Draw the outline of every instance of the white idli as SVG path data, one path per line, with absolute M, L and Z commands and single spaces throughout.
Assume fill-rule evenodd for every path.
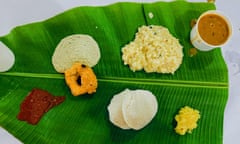
M 11 69 L 15 62 L 15 56 L 13 52 L 4 44 L 1 41 L 0 44 L 0 72 L 4 72 L 9 70 L 10 69 Z
M 156 114 L 157 113 L 158 105 L 156 98 L 150 91 L 144 90 L 131 90 L 127 89 L 122 92 L 118 94 L 114 95 L 108 107 L 110 121 L 115 125 L 123 129 L 133 129 L 138 130 L 146 126 L 153 118 Z
M 158 104 L 156 98 L 150 91 L 142 90 L 136 90 L 134 91 L 130 91 L 126 97 L 125 95 L 125 97 L 122 104 L 122 108 L 123 116 L 127 125 L 133 129 L 138 130 L 146 126 L 153 118 L 157 112 L 158 106 Z
M 108 107 L 110 121 L 115 125 L 123 129 L 130 129 L 130 128 L 126 123 L 123 117 L 122 110 L 122 104 L 123 100 L 129 91 L 127 88 L 126 90 L 125 90 L 118 94 L 114 95 Z
M 55 50 L 52 57 L 52 63 L 56 71 L 60 73 L 63 73 L 68 69 L 75 63 L 78 62 L 87 66 L 91 67 L 95 66 L 98 62 L 100 58 L 100 51 L 99 47 L 97 43 L 91 36 L 82 34 L 75 34 L 66 37 L 60 41 Z

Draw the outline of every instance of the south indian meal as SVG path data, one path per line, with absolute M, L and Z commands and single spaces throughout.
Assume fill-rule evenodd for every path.
M 174 37 L 166 27 L 159 25 L 143 25 L 135 29 L 136 31 L 135 38 L 121 48 L 121 57 L 123 66 L 127 66 L 132 72 L 143 71 L 146 73 L 151 73 L 174 74 L 180 68 L 183 61 L 183 47 L 179 42 L 178 38 Z M 97 92 L 98 84 L 98 78 L 94 72 L 93 67 L 97 65 L 101 57 L 101 52 L 98 43 L 92 36 L 85 34 L 72 34 L 61 39 L 53 52 L 51 61 L 53 66 L 57 73 L 63 74 L 65 79 L 65 85 L 68 86 L 70 91 L 73 96 L 90 95 Z M 113 95 L 110 100 L 107 109 L 109 120 L 114 126 L 124 130 L 138 130 L 142 129 L 152 122 L 158 111 L 158 102 L 157 95 L 148 90 L 140 89 L 129 90 L 131 89 L 126 88 L 120 92 Z M 24 99 L 20 106 L 20 111 L 17 116 L 19 120 L 28 122 L 28 123 L 33 125 L 37 124 L 44 115 L 47 112 L 54 107 L 63 103 L 66 97 L 64 96 L 54 96 L 45 90 L 34 88 Z M 215 15 L 209 14 L 204 17 L 198 22 L 199 28 L 199 32 L 203 39 L 210 44 L 216 45 L 224 43 L 229 35 L 229 31 L 223 19 Z M 174 118 L 176 122 L 175 132 L 180 135 L 184 135 L 187 133 L 192 133 L 193 130 L 197 128 L 197 123 L 200 118 L 200 111 L 189 106 L 184 106 Z M 195 18 L 191 23 L 192 28 L 197 23 Z M 196 53 L 194 50 L 192 53 Z

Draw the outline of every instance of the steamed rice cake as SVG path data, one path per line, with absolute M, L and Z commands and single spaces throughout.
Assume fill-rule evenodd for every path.
M 129 90 L 127 89 L 122 92 L 118 94 L 114 95 L 108 107 L 108 109 L 110 120 L 113 124 L 123 129 L 133 129 L 138 130 L 144 127 L 148 124 L 149 124 L 156 114 L 157 113 L 158 105 L 156 97 L 149 91 L 145 90 Z
M 83 34 L 75 34 L 66 37 L 61 40 L 57 46 L 53 54 L 52 59 L 52 63 L 56 71 L 60 73 L 64 73 L 67 69 L 71 68 L 74 63 L 78 62 L 89 67 L 92 67 L 96 65 L 100 59 L 100 49 L 97 43 L 91 36 Z
M 122 109 L 122 103 L 125 97 L 128 93 L 130 90 L 127 89 L 123 91 L 118 94 L 117 94 L 113 97 L 109 106 L 108 107 L 110 121 L 115 125 L 123 129 L 130 129 L 130 128 L 125 121 L 123 116 Z

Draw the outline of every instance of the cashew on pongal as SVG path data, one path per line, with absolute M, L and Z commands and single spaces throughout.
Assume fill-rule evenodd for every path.
M 57 46 L 53 54 L 52 59 L 52 63 L 56 71 L 60 73 L 64 73 L 66 83 L 69 87 L 73 96 L 77 96 L 85 94 L 90 94 L 95 93 L 98 85 L 97 81 L 97 78 L 94 72 L 91 68 L 92 67 L 93 67 L 97 64 L 100 59 L 101 55 L 100 54 L 100 50 L 97 43 L 92 37 L 88 35 L 78 34 L 73 34 L 75 35 L 68 36 L 61 40 L 59 44 Z

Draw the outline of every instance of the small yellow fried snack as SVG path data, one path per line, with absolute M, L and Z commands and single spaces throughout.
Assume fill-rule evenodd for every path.
M 85 65 L 79 63 L 75 63 L 70 69 L 66 70 L 64 74 L 65 74 L 65 79 L 66 83 L 69 87 L 73 96 L 77 96 L 88 93 L 88 94 L 92 94 L 92 93 L 96 92 L 97 86 L 97 80 L 96 76 L 91 68 Z
M 181 108 L 178 115 L 175 116 L 175 120 L 177 121 L 177 125 L 175 129 L 175 132 L 179 134 L 180 135 L 184 135 L 187 133 L 185 132 L 191 133 L 193 129 L 197 128 L 197 122 L 200 118 L 200 115 L 198 110 L 195 110 L 188 106 L 184 106 L 186 107 Z

